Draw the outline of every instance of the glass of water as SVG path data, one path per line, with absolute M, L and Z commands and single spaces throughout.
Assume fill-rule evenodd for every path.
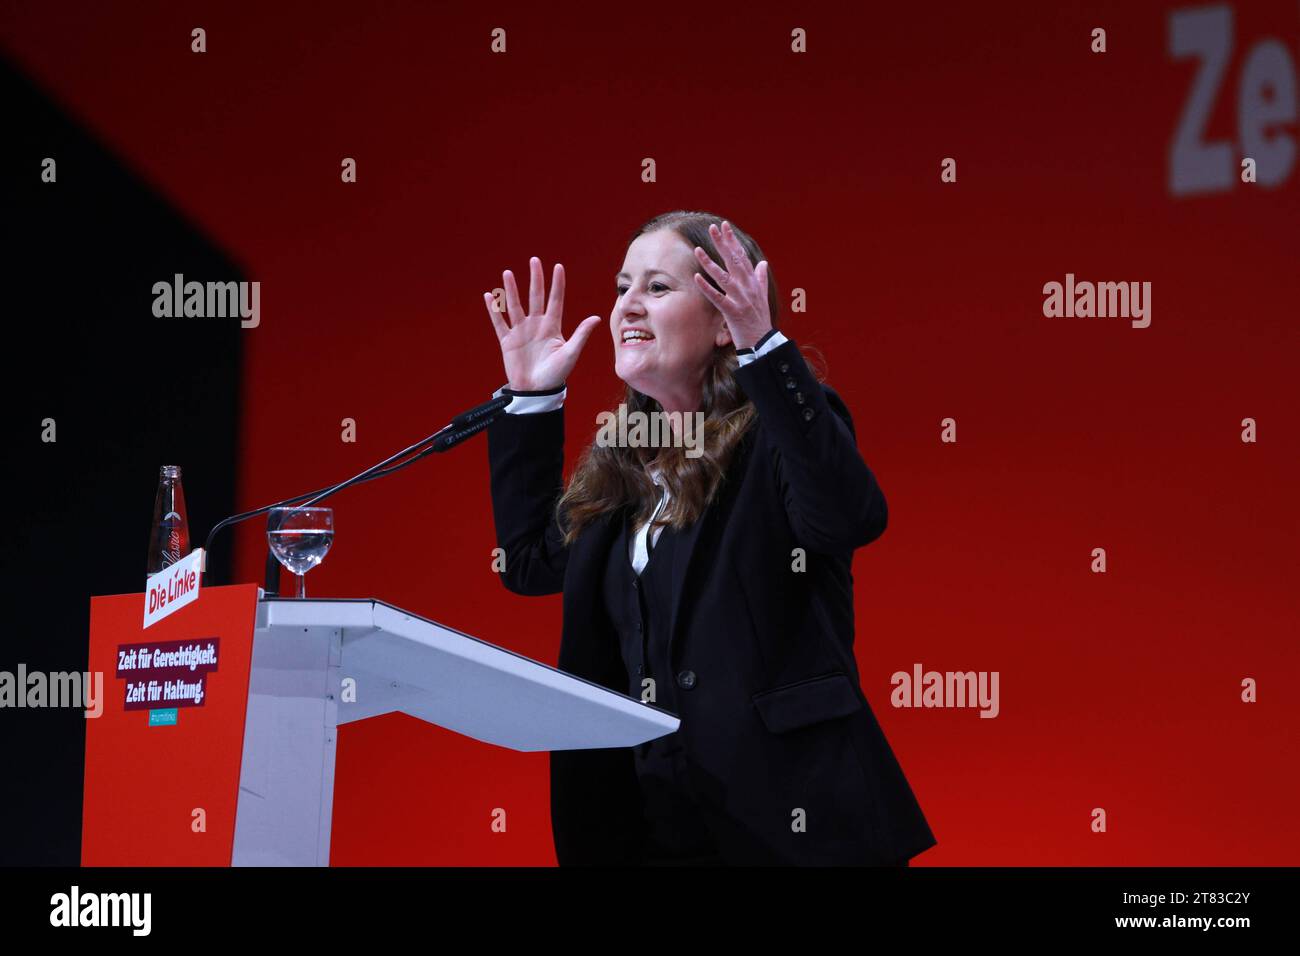
M 270 549 L 278 561 L 297 576 L 296 598 L 305 598 L 305 573 L 321 562 L 331 546 L 334 534 L 333 510 L 328 507 L 308 507 L 282 506 L 271 509 L 268 515 L 268 540 Z

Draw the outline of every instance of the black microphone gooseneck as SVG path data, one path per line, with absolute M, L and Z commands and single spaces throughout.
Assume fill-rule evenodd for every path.
M 207 580 L 207 555 L 215 535 L 223 528 L 269 512 L 274 508 L 302 503 L 303 508 L 312 505 L 352 485 L 391 474 L 432 453 L 446 451 L 487 427 L 513 399 L 510 395 L 502 395 L 457 416 L 445 427 L 346 481 L 309 493 L 295 496 L 263 507 L 225 518 L 213 527 L 205 541 L 204 568 L 205 584 L 210 584 Z M 268 595 L 278 595 L 279 565 L 273 554 L 268 551 L 264 592 Z M 412 456 L 405 460 L 392 464 L 407 455 Z

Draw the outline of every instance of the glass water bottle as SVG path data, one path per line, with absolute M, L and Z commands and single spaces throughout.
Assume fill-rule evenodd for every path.
M 179 466 L 162 466 L 155 502 L 147 570 L 148 575 L 152 575 L 179 561 L 190 553 L 187 516 Z

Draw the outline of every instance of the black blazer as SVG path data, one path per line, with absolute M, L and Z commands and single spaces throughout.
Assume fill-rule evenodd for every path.
M 670 653 L 691 780 L 726 862 L 740 864 L 876 864 L 902 862 L 937 843 L 864 694 L 854 656 L 852 551 L 879 538 L 888 523 L 885 498 L 858 451 L 850 413 L 835 391 L 817 382 L 792 339 L 735 372 L 758 417 L 734 457 L 722 489 L 701 520 L 684 530 L 674 553 Z M 564 412 L 500 415 L 487 429 L 496 538 L 505 555 L 504 585 L 515 594 L 564 594 L 559 669 L 625 694 L 630 685 L 616 634 L 605 612 L 601 586 L 605 563 L 624 512 L 608 514 L 586 526 L 567 550 L 551 512 L 562 487 Z M 636 863 L 643 829 L 640 792 L 630 747 L 551 752 L 551 816 L 557 859 L 561 865 Z M 796 571 L 796 547 L 806 553 L 806 568 Z

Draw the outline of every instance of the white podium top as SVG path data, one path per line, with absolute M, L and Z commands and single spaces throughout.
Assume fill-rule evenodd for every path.
M 325 689 L 338 700 L 338 724 L 399 711 L 481 741 L 524 752 L 632 746 L 674 732 L 681 722 L 671 713 L 375 599 L 313 599 L 271 598 L 258 601 L 256 629 L 269 635 L 341 631 L 341 654 L 337 671 L 339 685 Z M 293 669 L 299 641 L 285 641 L 285 668 Z M 355 703 L 340 691 L 347 677 L 355 680 Z M 304 696 L 321 692 L 313 687 L 303 687 Z

